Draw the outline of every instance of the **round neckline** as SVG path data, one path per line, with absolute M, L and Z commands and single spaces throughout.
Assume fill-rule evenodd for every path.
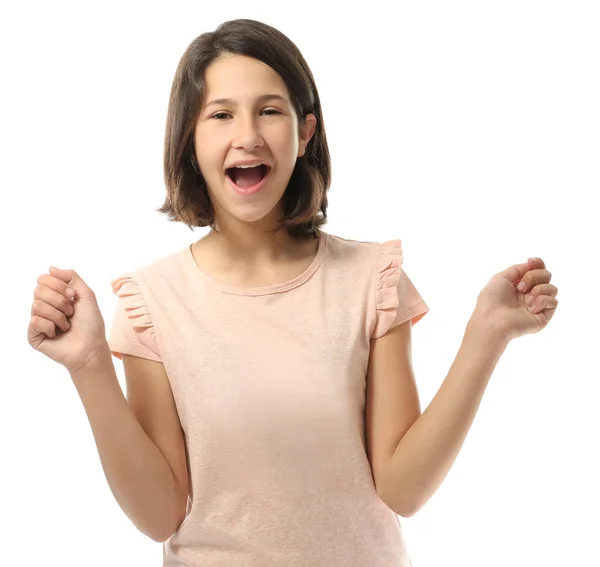
M 299 286 L 306 282 L 316 271 L 322 263 L 327 245 L 328 239 L 328 233 L 318 230 L 318 245 L 316 253 L 310 265 L 301 273 L 297 276 L 284 282 L 262 286 L 252 286 L 254 287 L 230 285 L 219 282 L 208 275 L 197 264 L 192 251 L 192 247 L 194 243 L 190 243 L 184 250 L 185 259 L 192 269 L 200 278 L 203 282 L 212 288 L 222 292 L 236 295 L 257 296 L 284 292 Z

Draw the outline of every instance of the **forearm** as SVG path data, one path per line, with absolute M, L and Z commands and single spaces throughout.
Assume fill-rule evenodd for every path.
M 70 373 L 81 399 L 91 426 L 104 472 L 111 490 L 121 508 L 140 531 L 156 541 L 163 541 L 171 535 L 183 520 L 185 512 L 181 508 L 177 482 L 165 457 L 144 431 L 130 408 L 118 382 L 108 345 L 106 351 L 85 369 Z
M 426 503 L 441 485 L 457 456 L 472 424 L 490 378 L 508 343 L 475 319 L 471 319 L 466 329 L 460 348 L 445 380 L 427 408 L 402 438 L 391 457 L 386 470 L 384 499 L 393 510 L 404 516 L 412 516 Z

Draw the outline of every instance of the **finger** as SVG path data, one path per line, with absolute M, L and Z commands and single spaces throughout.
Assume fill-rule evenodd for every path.
M 51 305 L 41 300 L 35 300 L 32 304 L 31 315 L 35 315 L 51 321 L 63 331 L 67 331 L 70 327 L 65 315 L 65 314 L 60 311 Z
M 519 264 L 514 265 L 499 273 L 503 277 L 513 284 L 517 283 L 524 277 L 526 273 L 533 269 L 534 269 L 534 265 L 529 262 L 525 263 Z M 535 267 L 537 268 L 537 264 Z
M 535 268 L 545 268 L 545 262 L 540 258 L 528 258 L 528 261 L 529 265 Z
M 72 303 L 69 298 L 43 284 L 37 286 L 34 290 L 34 298 L 45 302 L 62 312 L 68 317 L 72 316 L 74 313 L 74 308 Z
M 76 274 L 74 270 L 65 270 L 59 269 L 53 266 L 50 266 L 50 275 L 54 276 L 70 286 L 71 288 L 76 278 Z
M 521 281 L 517 287 L 518 291 L 525 292 L 531 289 L 535 286 L 539 284 L 545 284 L 550 282 L 552 275 L 547 269 L 536 269 L 528 272 L 522 277 Z
M 36 337 L 41 334 L 45 334 L 49 338 L 54 338 L 56 335 L 56 329 L 55 324 L 51 321 L 39 316 L 34 315 L 31 319 L 28 331 L 28 335 L 30 340 Z
M 540 284 L 533 287 L 530 291 L 526 298 L 526 303 L 530 304 L 538 297 L 543 296 L 556 297 L 558 292 L 558 288 L 551 284 Z
M 74 296 L 74 292 L 70 286 L 70 284 L 65 282 L 61 279 L 53 275 L 45 274 L 39 277 L 37 281 L 38 284 L 47 286 L 47 287 L 64 296 L 71 300 Z M 70 294 L 68 290 L 73 291 Z
M 558 300 L 554 297 L 546 296 L 539 296 L 530 307 L 532 313 L 539 313 L 543 311 L 553 312 L 556 308 L 558 304 Z

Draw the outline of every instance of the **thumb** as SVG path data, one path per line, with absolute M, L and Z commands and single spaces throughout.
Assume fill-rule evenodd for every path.
M 511 283 L 514 284 L 521 280 L 526 273 L 532 269 L 531 264 L 527 263 L 523 263 L 514 265 L 499 273 L 498 276 L 502 277 Z

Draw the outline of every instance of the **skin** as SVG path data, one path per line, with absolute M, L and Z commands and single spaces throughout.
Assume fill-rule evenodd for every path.
M 191 247 L 198 266 L 215 279 L 228 284 L 267 285 L 292 278 L 306 269 L 314 257 L 318 245 L 317 241 L 302 241 L 290 237 L 284 229 L 274 234 L 266 232 L 275 228 L 282 215 L 281 200 L 297 160 L 303 156 L 316 127 L 316 117 L 310 113 L 302 123 L 294 110 L 285 82 L 272 68 L 257 60 L 244 56 L 228 54 L 220 57 L 209 66 L 205 75 L 205 94 L 194 135 L 195 155 L 214 207 L 217 231 L 211 231 Z M 224 170 L 231 164 L 255 158 L 272 166 L 262 190 L 253 195 L 241 196 L 234 192 Z M 214 103 L 215 99 L 230 99 L 229 102 Z M 272 98 L 262 98 L 266 95 L 278 95 Z

